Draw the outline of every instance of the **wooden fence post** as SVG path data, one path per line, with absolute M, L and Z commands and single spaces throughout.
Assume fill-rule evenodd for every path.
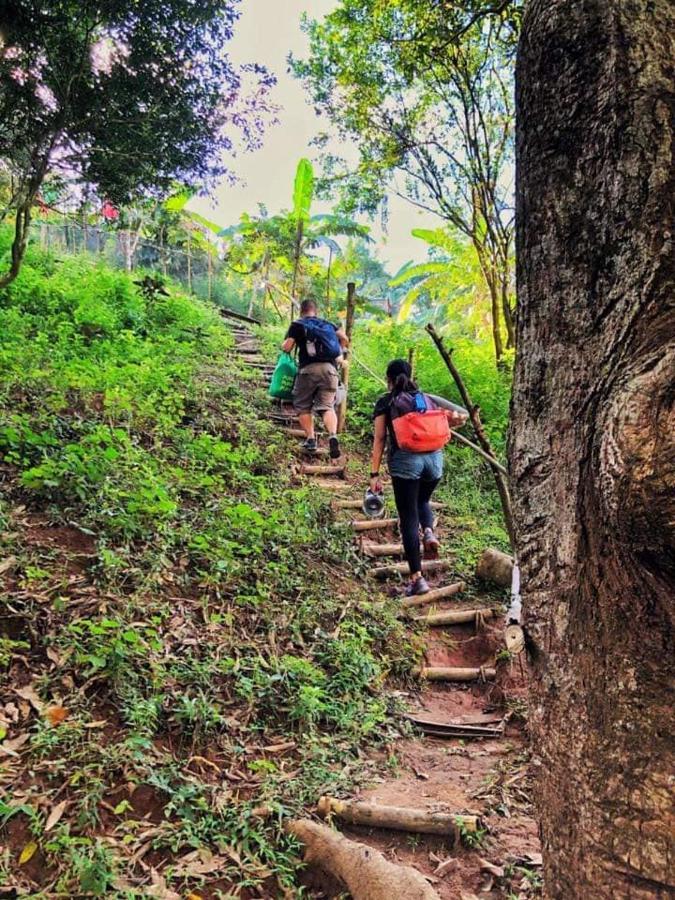
M 347 400 L 349 381 L 350 352 L 348 348 L 344 353 L 345 360 L 342 369 L 342 381 L 344 389 L 344 397 L 341 402 L 338 411 L 338 433 L 344 432 L 346 423 L 347 404 Z M 345 332 L 351 344 L 355 312 L 356 288 L 355 283 L 349 282 L 347 286 L 347 305 L 345 327 Z

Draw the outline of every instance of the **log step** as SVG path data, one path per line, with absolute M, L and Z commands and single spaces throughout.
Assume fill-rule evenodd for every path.
M 255 356 L 259 355 L 260 351 L 260 347 L 251 347 L 243 345 L 235 345 L 235 352 L 244 355 L 248 355 Z
M 402 543 L 379 543 L 362 541 L 361 546 L 361 550 L 364 555 L 370 557 L 401 556 L 404 554 L 404 548 Z
M 398 526 L 398 518 L 383 518 L 381 519 L 352 520 L 351 525 L 355 532 L 362 532 L 378 530 L 390 528 Z
M 480 823 L 478 816 L 461 814 L 421 808 L 402 807 L 358 801 L 341 800 L 325 796 L 320 798 L 316 811 L 322 818 L 330 815 L 350 824 L 361 825 L 418 833 L 457 837 L 460 824 L 465 831 L 476 832 Z
M 407 574 L 409 571 L 408 563 L 397 563 L 391 565 L 372 568 L 371 572 L 376 578 L 384 580 L 385 579 Z M 450 560 L 426 560 L 422 562 L 422 571 L 426 573 L 432 572 L 444 571 L 453 568 L 454 562 Z
M 346 470 L 345 465 L 324 465 L 318 464 L 316 465 L 304 463 L 299 466 L 299 474 L 304 475 L 321 475 L 345 478 Z
M 421 606 L 434 603 L 452 596 L 465 590 L 466 586 L 465 582 L 461 581 L 436 589 L 432 590 L 428 593 L 417 597 L 407 597 L 402 599 L 401 604 L 404 609 L 414 607 Z
M 418 718 L 408 714 L 405 718 L 426 735 L 434 737 L 447 739 L 496 738 L 503 736 L 505 725 L 505 719 L 501 718 L 497 720 L 496 724 L 472 724 L 465 722 L 436 722 Z
M 477 625 L 484 619 L 494 618 L 498 615 L 498 611 L 491 608 L 485 608 L 481 609 L 461 610 L 447 610 L 429 614 L 409 617 L 412 621 L 424 624 L 430 627 L 438 627 L 474 623 Z
M 332 479 L 313 477 L 311 481 L 307 481 L 304 483 L 314 485 L 325 490 L 338 492 L 347 489 L 351 488 L 351 485 L 346 481 L 338 479 Z
M 303 430 L 299 428 L 285 427 L 279 427 L 279 431 L 286 435 L 290 437 L 301 438 L 305 439 L 305 434 Z
M 451 681 L 464 682 L 493 680 L 496 676 L 496 672 L 495 668 L 486 666 L 477 668 L 467 667 L 422 667 L 414 671 L 422 679 L 433 681 Z
M 309 459 L 317 457 L 322 457 L 320 458 L 328 457 L 329 452 L 327 448 L 318 448 L 314 451 L 308 451 L 304 449 L 301 444 L 295 451 L 295 453 L 305 459 Z

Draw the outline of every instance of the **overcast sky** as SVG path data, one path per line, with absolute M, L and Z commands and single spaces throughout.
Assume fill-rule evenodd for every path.
M 334 0 L 242 0 L 242 13 L 229 49 L 234 62 L 263 62 L 277 77 L 278 83 L 273 93 L 273 101 L 280 106 L 279 123 L 267 132 L 263 148 L 257 152 L 238 156 L 232 167 L 243 182 L 234 186 L 222 183 L 212 199 L 193 201 L 192 207 L 226 226 L 235 223 L 243 211 L 256 213 L 258 201 L 264 203 L 272 214 L 291 205 L 293 180 L 298 160 L 305 155 L 317 163 L 311 140 L 318 132 L 326 129 L 326 121 L 318 118 L 307 101 L 303 85 L 286 72 L 288 52 L 303 56 L 306 50 L 306 40 L 300 29 L 300 15 L 306 10 L 317 18 L 334 7 Z M 378 226 L 373 226 L 373 236 L 377 241 L 379 258 L 388 263 L 392 273 L 410 258 L 423 259 L 425 254 L 423 243 L 411 237 L 410 232 L 413 227 L 436 227 L 439 221 L 431 215 L 422 213 L 404 201 L 392 195 L 389 205 L 388 234 L 383 236 Z M 317 211 L 324 211 L 326 207 L 317 206 Z

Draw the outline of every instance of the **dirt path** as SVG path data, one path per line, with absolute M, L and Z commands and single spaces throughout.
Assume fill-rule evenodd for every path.
M 464 834 L 458 846 L 448 838 L 337 824 L 342 832 L 383 851 L 389 860 L 414 866 L 426 876 L 441 898 L 507 897 L 528 898 L 540 895 L 539 842 L 528 795 L 528 754 L 521 715 L 527 676 L 519 659 L 511 660 L 502 651 L 503 607 L 466 573 L 454 572 L 450 555 L 448 569 L 428 575 L 432 589 L 465 580 L 470 588 L 433 603 L 401 610 L 405 616 L 463 610 L 475 613 L 467 623 L 431 627 L 411 622 L 411 628 L 423 628 L 424 651 L 423 668 L 478 669 L 478 677 L 468 681 L 433 681 L 421 678 L 417 692 L 396 692 L 408 715 L 429 722 L 460 726 L 465 736 L 436 737 L 411 729 L 412 736 L 395 742 L 381 760 L 391 773 L 351 798 L 381 804 L 480 816 L 479 831 Z M 359 509 L 364 475 L 345 459 L 327 471 L 305 473 L 303 464 L 329 466 L 324 452 L 318 459 L 305 459 L 298 445 L 297 479 L 312 479 L 333 503 L 336 521 L 364 520 Z M 383 527 L 354 533 L 372 568 L 400 561 L 402 557 L 395 545 L 386 556 L 377 555 L 382 546 L 399 544 L 398 525 L 391 523 Z M 242 362 L 258 371 L 263 385 L 272 370 L 260 354 L 254 334 L 239 322 L 232 329 Z M 272 415 L 293 441 L 301 442 L 292 410 L 279 407 Z M 337 896 L 325 882 L 310 872 L 308 883 L 322 896 Z M 395 596 L 402 594 L 400 578 L 380 582 L 383 590 Z M 493 731 L 495 736 L 475 738 L 470 729 Z M 354 501 L 354 508 L 342 508 L 337 499 Z M 443 514 L 440 509 L 438 533 L 444 539 Z

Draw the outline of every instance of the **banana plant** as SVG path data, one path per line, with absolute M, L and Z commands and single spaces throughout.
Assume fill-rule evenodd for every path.
M 472 246 L 447 229 L 414 229 L 411 235 L 427 243 L 431 257 L 427 262 L 416 264 L 407 263 L 390 281 L 390 288 L 408 286 L 408 291 L 403 295 L 396 322 L 403 323 L 423 308 L 426 315 L 446 319 L 451 310 L 461 308 L 463 318 L 477 319 L 478 330 L 484 330 L 484 312 L 489 309 L 488 297 L 483 289 L 478 260 Z

